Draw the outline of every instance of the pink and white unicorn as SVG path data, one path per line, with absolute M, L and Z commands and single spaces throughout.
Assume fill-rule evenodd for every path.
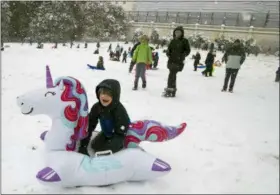
M 44 142 L 46 146 L 46 157 L 45 168 L 39 171 L 36 177 L 41 182 L 45 184 L 55 184 L 62 187 L 87 186 L 95 186 L 108 185 L 126 181 L 139 181 L 153 179 L 163 176 L 171 171 L 170 165 L 163 161 L 142 150 L 137 145 L 142 141 L 162 142 L 173 139 L 183 132 L 186 127 L 186 122 L 177 127 L 165 126 L 156 121 L 148 120 L 132 122 L 125 138 L 125 149 L 117 153 L 105 156 L 100 156 L 90 157 L 76 152 L 79 146 L 79 141 L 87 136 L 88 120 L 88 104 L 86 92 L 83 86 L 77 79 L 70 77 L 60 77 L 53 83 L 48 65 L 46 68 L 46 88 L 38 89 L 17 97 L 17 104 L 21 109 L 21 114 L 33 116 L 41 114 L 49 116 L 52 120 L 52 125 L 50 130 L 42 133 L 40 137 Z

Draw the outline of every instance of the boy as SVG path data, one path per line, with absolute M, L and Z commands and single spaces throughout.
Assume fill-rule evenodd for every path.
M 208 77 L 208 72 L 209 74 L 209 76 L 212 77 L 213 67 L 214 60 L 216 56 L 216 52 L 212 50 L 211 49 L 208 53 L 208 54 L 205 61 L 206 69 L 201 73 L 206 77 Z
M 201 57 L 199 52 L 197 51 L 196 55 L 194 57 L 194 71 L 197 71 L 197 65 L 199 64 Z
M 136 73 L 135 78 L 133 91 L 138 89 L 138 83 L 140 76 L 142 80 L 142 88 L 146 88 L 146 80 L 145 75 L 146 69 L 146 65 L 148 65 L 152 64 L 152 53 L 151 49 L 148 44 L 148 40 L 149 42 L 147 35 L 143 35 L 140 39 L 141 44 L 137 46 L 137 47 L 134 52 L 132 62 L 133 63 L 137 62 L 136 63 Z
M 97 69 L 104 70 L 105 70 L 104 65 L 103 57 L 101 56 L 99 56 L 99 59 L 97 63 Z
M 101 151 L 110 150 L 114 153 L 120 151 L 124 146 L 124 139 L 130 123 L 130 120 L 126 110 L 120 101 L 120 95 L 121 89 L 120 84 L 117 80 L 111 79 L 106 79 L 101 82 L 96 88 L 96 94 L 98 102 L 93 105 L 89 114 L 89 118 L 88 135 L 85 139 L 81 140 L 80 145 L 79 151 L 80 153 L 88 155 L 87 147 L 90 142 L 91 136 L 97 125 L 99 120 L 101 128 L 101 132 L 94 138 L 91 144 L 91 148 L 96 152 Z

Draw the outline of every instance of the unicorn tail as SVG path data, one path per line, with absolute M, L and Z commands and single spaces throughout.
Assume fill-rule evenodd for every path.
M 177 126 L 169 126 L 163 125 L 159 122 L 151 120 L 145 120 L 141 121 L 136 121 L 131 123 L 129 129 L 125 138 L 125 147 L 128 148 L 133 148 L 138 147 L 139 143 L 142 141 L 158 142 L 162 142 L 167 141 L 173 139 L 182 133 L 185 129 L 187 125 L 186 123 L 182 123 L 181 125 Z

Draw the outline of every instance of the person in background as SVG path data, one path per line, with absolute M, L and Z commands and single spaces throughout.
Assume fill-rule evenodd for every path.
M 201 73 L 206 77 L 210 76 L 211 77 L 212 77 L 213 67 L 214 62 L 216 55 L 216 51 L 210 50 L 207 55 L 205 62 L 206 69 Z
M 180 27 L 175 28 L 173 32 L 173 38 L 170 43 L 166 52 L 168 59 L 167 68 L 168 66 L 169 72 L 167 86 L 165 89 L 163 96 L 166 97 L 175 97 L 177 89 L 176 84 L 177 73 L 182 71 L 184 67 L 184 62 L 185 58 L 189 55 L 190 51 L 190 46 L 188 41 L 184 36 L 184 30 L 182 26 L 178 26 Z
M 120 61 L 121 49 L 118 43 L 115 50 L 115 55 L 117 59 L 117 61 Z
M 159 56 L 158 52 L 156 52 L 154 53 L 153 62 L 153 68 L 156 69 L 158 65 L 159 57 Z
M 127 52 L 125 51 L 124 50 L 123 55 L 122 63 L 126 63 L 127 61 Z
M 101 56 L 99 56 L 99 59 L 97 63 L 97 69 L 104 70 L 105 70 L 104 65 L 103 57 Z
M 229 79 L 230 79 L 229 92 L 231 92 L 232 94 L 237 75 L 241 66 L 244 62 L 246 58 L 246 55 L 245 50 L 241 44 L 240 40 L 238 39 L 234 41 L 234 42 L 226 51 L 222 59 L 226 64 L 226 71 L 223 88 L 222 87 L 222 92 L 223 92 L 227 91 Z
M 200 62 L 201 56 L 199 52 L 197 51 L 196 55 L 194 57 L 194 71 L 197 71 L 197 67 Z
M 138 88 L 138 83 L 140 76 L 142 80 L 142 88 L 146 88 L 146 85 L 147 83 L 145 75 L 146 71 L 146 65 L 152 64 L 152 52 L 150 47 L 149 46 L 148 42 L 149 40 L 147 35 L 143 35 L 140 39 L 141 44 L 137 46 L 137 47 L 134 52 L 132 62 L 135 63 L 136 63 L 136 71 L 134 85 L 133 90 L 137 90 Z
M 279 65 L 277 72 L 276 70 L 276 75 L 275 82 L 279 82 L 280 80 L 280 67 Z
M 112 45 L 111 42 L 108 48 L 107 52 L 111 52 L 112 48 Z
M 130 54 L 133 59 L 133 55 L 135 50 L 141 43 L 139 40 L 138 41 L 133 47 L 131 50 Z M 132 71 L 135 64 L 132 59 L 129 67 L 129 73 L 131 73 L 131 71 Z

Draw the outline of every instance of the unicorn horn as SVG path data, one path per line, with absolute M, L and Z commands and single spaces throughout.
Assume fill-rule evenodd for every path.
M 49 88 L 53 88 L 53 82 L 49 67 L 47 64 L 46 69 L 46 87 Z

